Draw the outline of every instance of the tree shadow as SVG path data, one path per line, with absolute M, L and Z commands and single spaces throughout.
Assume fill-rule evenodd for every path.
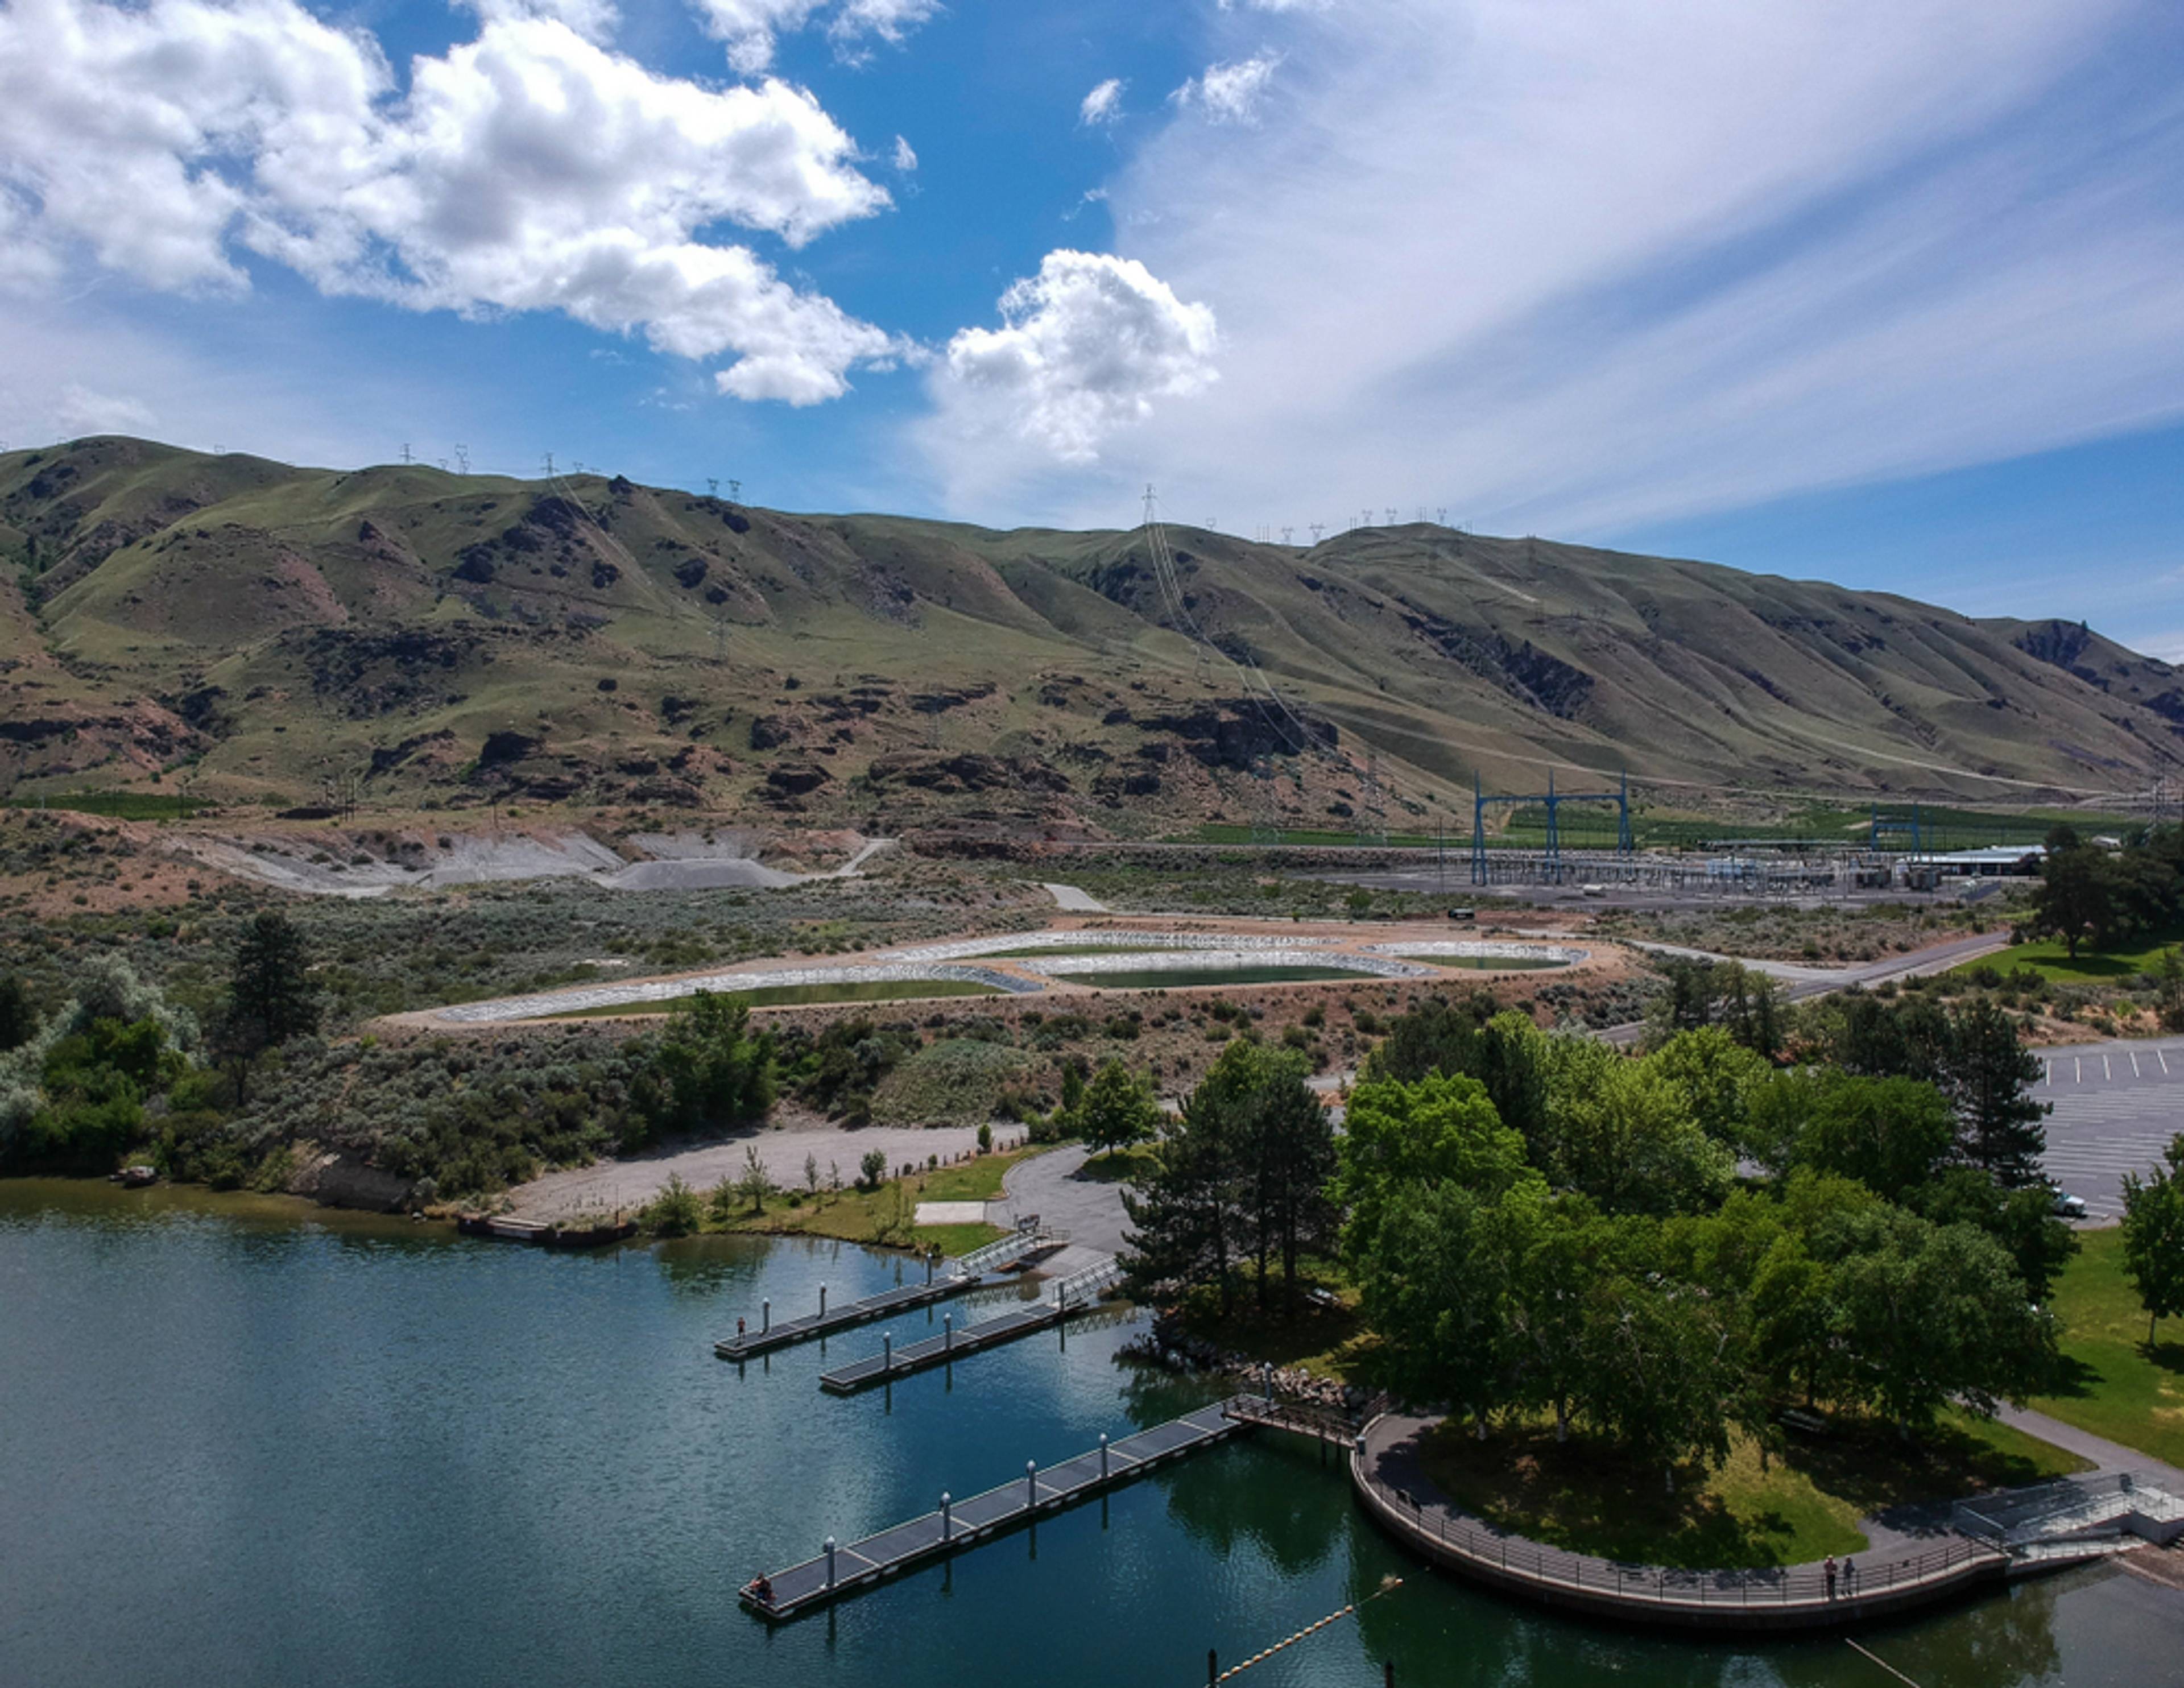
M 2184 1373 L 2184 1343 L 2165 1339 L 2137 1344 L 2137 1352 L 2154 1367 L 2171 1373 Z
M 1805 1475 L 1823 1492 L 1852 1502 L 1860 1512 L 1912 1534 L 1926 1534 L 1942 1527 L 1934 1515 L 1950 1503 L 1975 1491 L 2037 1484 L 2048 1477 L 2033 1460 L 1982 1441 L 1955 1425 L 1942 1422 L 1914 1438 L 1903 1437 L 1893 1427 L 1872 1419 L 1838 1418 L 1826 1435 L 1800 1438 L 1782 1457 L 1785 1464 Z
M 1426 1436 L 1420 1450 L 1425 1472 L 1457 1506 L 1496 1525 L 1550 1545 L 1629 1563 L 1682 1568 L 1761 1568 L 1786 1563 L 1797 1532 L 1792 1520 L 1772 1506 L 1741 1517 L 1706 1485 L 1710 1473 L 1701 1461 L 1677 1464 L 1675 1491 L 1669 1493 L 1660 1462 L 1636 1461 L 1622 1447 L 1579 1435 L 1558 1444 L 1548 1427 L 1500 1431 L 1482 1443 L 1446 1422 Z
M 2096 1368 L 2076 1356 L 2064 1353 L 2058 1356 L 2051 1371 L 2049 1384 L 2042 1392 L 2053 1396 L 2086 1397 L 2094 1395 L 2105 1381 L 2104 1375 Z

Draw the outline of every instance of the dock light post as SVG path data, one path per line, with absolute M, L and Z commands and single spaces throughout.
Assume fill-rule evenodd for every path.
M 925 1259 L 926 1273 L 926 1284 L 929 1286 L 933 1279 L 934 1262 L 938 1252 L 937 1248 L 928 1250 Z
M 1104 1431 L 1099 1437 L 1099 1447 L 1100 1474 L 1103 1482 L 1107 1479 L 1109 1474 L 1109 1438 Z
M 826 1284 L 822 1283 L 819 1286 L 818 1293 L 819 1301 L 819 1314 L 822 1318 L 825 1318 L 827 1290 Z
M 762 1320 L 761 1334 L 766 1334 L 770 1329 L 770 1300 L 762 1300 Z
M 1262 1367 L 1262 1390 L 1264 1398 L 1268 1404 L 1272 1403 L 1273 1397 L 1273 1368 L 1271 1362 L 1263 1362 Z
M 1036 1506 L 1036 1468 L 1034 1461 L 1027 1460 L 1028 1510 L 1034 1510 Z
M 892 1371 L 892 1333 L 889 1332 L 883 1334 L 883 1373 Z
M 836 1580 L 836 1544 L 834 1537 L 827 1536 L 824 1542 L 824 1550 L 827 1563 L 827 1576 L 826 1585 L 830 1591 L 834 1586 Z
M 951 1495 L 947 1491 L 943 1491 L 940 1496 L 939 1507 L 941 1518 L 941 1540 L 944 1544 L 950 1540 L 951 1525 Z
M 944 1314 L 944 1353 L 952 1353 L 952 1314 Z

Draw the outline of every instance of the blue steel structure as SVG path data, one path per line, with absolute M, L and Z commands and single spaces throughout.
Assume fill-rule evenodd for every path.
M 1557 790 L 1552 768 L 1546 794 L 1491 795 L 1485 794 L 1478 776 L 1474 773 L 1474 814 L 1470 883 L 1479 887 L 1490 883 L 1484 813 L 1488 805 L 1544 805 L 1547 817 L 1543 877 L 1552 883 L 1560 883 L 1562 872 L 1559 809 L 1563 803 L 1614 803 L 1618 814 L 1617 856 L 1627 861 L 1635 853 L 1630 816 L 1627 770 L 1621 775 L 1617 790 L 1565 792 Z
M 1907 839 L 1908 850 L 1914 855 L 1924 854 L 1925 842 L 1919 805 L 1914 804 L 1908 819 L 1899 812 L 1884 813 L 1875 805 L 1871 809 L 1868 849 L 1877 853 L 1886 849 L 1902 850 Z

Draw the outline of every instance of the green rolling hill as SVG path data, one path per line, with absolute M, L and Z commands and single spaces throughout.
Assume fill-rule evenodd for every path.
M 2028 805 L 2138 788 L 2184 764 L 2184 676 L 2066 621 L 1978 621 L 1902 598 L 1534 539 L 1494 539 L 1423 524 L 1356 532 L 1305 549 L 1173 527 L 1172 574 L 1156 567 L 1144 532 L 1000 531 L 879 515 L 794 515 L 590 475 L 543 484 L 398 465 L 337 473 L 103 437 L 0 456 L 0 777 L 25 793 L 187 787 L 220 801 L 309 804 L 343 781 L 382 805 L 636 805 L 900 827 L 943 820 L 1156 834 L 1219 818 L 1345 826 L 1373 763 L 1393 828 L 1465 804 L 1474 774 L 1505 790 L 1626 769 L 1658 803 L 1706 808 L 1723 787 Z

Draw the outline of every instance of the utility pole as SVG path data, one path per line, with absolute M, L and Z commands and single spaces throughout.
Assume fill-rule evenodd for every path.
M 410 446 L 408 443 L 404 443 L 401 448 L 402 454 L 402 460 L 405 465 L 410 465 L 413 461 Z

